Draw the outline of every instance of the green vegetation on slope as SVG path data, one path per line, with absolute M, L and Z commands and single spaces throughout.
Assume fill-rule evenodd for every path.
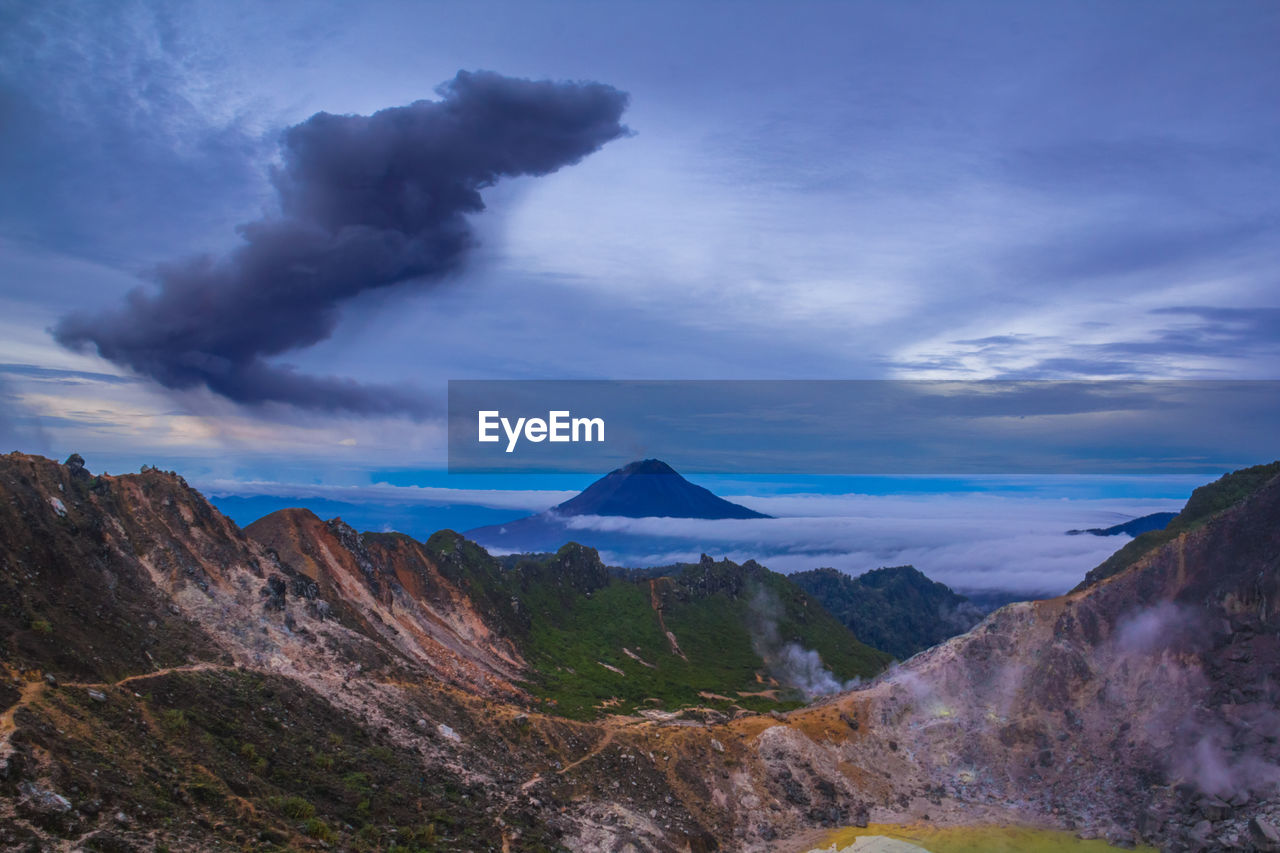
M 904 660 L 921 651 L 969 629 L 981 619 L 981 610 L 945 585 L 931 580 L 911 565 L 872 570 L 855 579 L 831 567 L 791 574 L 789 580 L 818 601 L 862 641 Z
M 1155 530 L 1140 534 L 1087 574 L 1084 580 L 1073 591 L 1079 591 L 1127 569 L 1148 553 L 1183 534 L 1199 528 L 1215 516 L 1243 501 L 1280 473 L 1280 460 L 1268 464 L 1249 467 L 1225 475 L 1214 482 L 1195 489 L 1181 512 L 1161 530 Z
M 874 675 L 888 663 L 888 656 L 859 642 L 845 627 L 785 578 L 750 561 L 742 566 L 726 561 L 674 566 L 661 576 L 620 576 L 604 567 L 593 549 L 570 543 L 554 555 L 530 555 L 511 561 L 506 581 L 531 623 L 522 643 L 527 658 L 539 673 L 529 688 L 557 713 L 585 720 L 607 712 L 624 713 L 643 708 L 672 709 L 695 706 L 731 712 L 739 708 L 758 711 L 794 707 L 806 699 L 803 691 L 785 683 L 789 675 L 778 653 L 790 643 L 814 652 L 837 681 Z

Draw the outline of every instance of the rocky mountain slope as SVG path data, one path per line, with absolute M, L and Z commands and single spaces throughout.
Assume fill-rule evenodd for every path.
M 1280 482 L 1274 474 L 1233 503 L 1141 557 L 1126 569 L 1066 597 L 1004 607 L 967 634 L 927 651 L 868 690 L 842 696 L 832 707 L 842 715 L 868 722 L 881 736 L 838 748 L 836 754 L 853 765 L 888 767 L 907 759 L 898 778 L 919 774 L 945 804 L 1015 803 L 1018 809 L 1129 842 L 1136 836 L 1172 850 L 1271 848 L 1254 836 L 1275 823 L 1280 765 L 1280 689 L 1274 678 L 1280 650 Z M 1260 480 L 1269 465 L 1236 478 Z M 886 749 L 886 736 L 892 736 L 899 750 Z
M 502 644 L 453 653 L 448 628 L 433 623 L 430 603 L 399 587 L 379 601 L 372 585 L 353 598 L 321 595 L 319 584 L 243 534 L 175 475 L 152 470 L 122 477 L 92 477 L 74 457 L 70 466 L 12 453 L 0 462 L 0 561 L 4 715 L 0 720 L 0 847 L 7 849 L 228 849 L 257 844 L 262 850 L 345 837 L 377 850 L 398 838 L 457 843 L 456 850 L 500 845 L 503 829 L 492 825 L 496 783 L 519 765 L 505 760 L 507 734 L 493 700 L 519 695 L 506 678 L 519 661 L 505 657 Z M 509 823 L 549 845 L 556 816 L 512 816 Z M 450 737 L 492 714 L 492 723 L 475 732 L 474 754 L 461 761 Z M 336 568 L 320 582 L 352 588 L 339 560 L 324 560 Z M 572 728 L 556 723 L 554 738 L 576 739 Z M 320 538 L 310 546 L 322 557 L 333 543 Z
M 340 524 L 293 512 L 240 531 L 172 473 L 93 477 L 83 467 L 14 454 L 0 458 L 0 655 L 0 848 L 19 850 L 280 850 L 327 846 L 355 850 L 808 850 L 824 830 L 869 821 L 967 825 L 1001 822 L 1067 828 L 1129 844 L 1139 837 L 1170 850 L 1270 849 L 1278 812 L 1280 626 L 1280 480 L 1273 476 L 1112 575 L 1059 599 L 1006 606 L 975 627 L 861 687 L 790 712 L 699 717 L 629 714 L 578 721 L 550 712 L 527 687 L 541 652 L 527 634 L 541 618 L 480 567 L 478 548 L 452 533 L 424 543 L 350 533 Z M 745 568 L 716 562 L 691 570 L 692 584 L 735 583 Z M 570 574 L 596 571 L 582 549 L 555 556 Z M 510 576 L 535 582 L 533 567 Z M 602 624 L 613 611 L 585 612 Z
M 436 675 L 462 687 L 478 687 L 514 697 L 523 694 L 511 684 L 522 676 L 527 667 L 510 636 L 510 617 L 502 601 L 474 600 L 464 588 L 468 578 L 457 570 L 458 560 L 447 533 L 423 543 L 395 534 L 360 534 L 338 519 L 324 522 L 306 510 L 280 510 L 246 527 L 245 537 L 262 548 L 290 579 L 287 586 L 324 610 L 329 618 L 435 671 Z M 286 594 L 281 594 L 278 604 L 282 607 Z
M 1255 466 L 1227 474 L 1215 481 L 1195 489 L 1182 510 L 1161 528 L 1141 533 L 1101 564 L 1089 572 L 1076 590 L 1080 590 L 1122 571 L 1159 546 L 1200 527 L 1219 514 L 1236 505 L 1280 474 L 1280 460 L 1269 464 Z
M 645 577 L 605 567 L 596 551 L 570 542 L 553 554 L 525 555 L 500 561 L 453 531 L 439 531 L 424 544 L 399 534 L 356 533 L 338 518 L 325 523 L 306 510 L 283 510 L 250 524 L 244 533 L 289 571 L 316 584 L 315 595 L 338 621 L 412 657 L 423 648 L 436 669 L 460 686 L 481 684 L 556 713 L 586 719 L 643 708 L 656 713 L 685 713 L 713 717 L 796 706 L 817 692 L 831 692 L 845 681 L 879 674 L 890 657 L 865 645 L 784 577 L 753 563 L 742 566 L 712 559 Z M 812 656 L 811 671 L 798 676 L 789 663 L 795 655 Z

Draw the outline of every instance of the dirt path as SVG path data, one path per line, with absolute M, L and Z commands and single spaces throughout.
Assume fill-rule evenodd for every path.
M 60 686 L 83 688 L 103 688 L 120 687 L 134 682 L 176 673 L 198 672 L 216 670 L 234 670 L 236 666 L 202 662 L 200 663 L 164 668 L 150 672 L 131 675 L 114 682 L 100 682 L 96 683 L 82 682 L 60 682 Z
M 15 715 L 18 710 L 34 701 L 47 685 L 43 680 L 27 682 L 23 685 L 19 699 L 0 716 L 0 741 L 7 742 L 9 738 L 16 729 Z
M 234 669 L 234 666 L 204 662 L 195 664 L 163 668 L 150 672 L 131 675 L 114 682 L 81 682 L 67 681 L 58 683 L 58 687 L 88 689 L 105 689 L 124 686 L 139 681 L 175 673 Z M 24 682 L 19 700 L 0 715 L 0 743 L 7 744 L 16 727 L 15 715 L 21 709 L 34 703 L 50 685 L 44 679 Z
M 557 775 L 561 775 L 591 759 L 598 755 L 611 744 L 614 738 L 615 730 L 611 727 L 606 729 L 604 736 L 582 757 L 566 765 L 557 771 Z

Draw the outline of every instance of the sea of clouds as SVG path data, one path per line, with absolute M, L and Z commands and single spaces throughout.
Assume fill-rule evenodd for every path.
M 954 493 L 725 495 L 728 499 L 774 517 L 763 519 L 704 519 L 560 516 L 568 535 L 596 544 L 609 564 L 637 567 L 696 561 L 704 553 L 741 562 L 752 559 L 783 573 L 830 566 L 855 575 L 884 566 L 912 564 L 931 578 L 962 592 L 998 591 L 1029 597 L 1059 594 L 1076 585 L 1086 573 L 1129 540 L 1127 536 L 1066 535 L 1068 529 L 1104 528 L 1148 513 L 1179 510 L 1184 499 L 1127 497 L 1074 497 L 1069 499 L 1013 493 L 958 492 Z M 304 485 L 273 482 L 232 482 L 223 480 L 201 484 L 213 494 L 292 496 L 300 506 L 312 498 L 346 501 L 371 506 L 480 506 L 511 511 L 514 516 L 543 511 L 575 494 L 566 490 L 467 489 L 377 484 L 356 486 Z
M 767 519 L 723 520 L 581 516 L 564 519 L 570 529 L 642 536 L 662 546 L 648 553 L 603 552 L 606 561 L 629 565 L 658 565 L 695 560 L 703 553 L 739 561 L 754 559 L 781 573 L 831 566 L 854 575 L 879 567 L 912 564 L 931 578 L 961 591 L 997 590 L 1033 596 L 1063 593 L 1128 540 L 1127 536 L 1066 535 L 1068 529 L 1107 527 L 1147 513 L 1179 510 L 1183 501 L 1163 499 L 1114 499 L 1072 500 L 974 494 L 888 495 L 812 495 L 732 496 L 728 499 L 776 517 Z

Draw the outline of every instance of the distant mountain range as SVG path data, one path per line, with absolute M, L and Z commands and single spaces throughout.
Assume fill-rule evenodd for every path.
M 629 538 L 626 533 L 598 531 L 572 527 L 566 520 L 576 516 L 596 516 L 634 518 L 737 519 L 763 519 L 769 516 L 721 498 L 704 488 L 691 483 L 663 461 L 648 458 L 615 470 L 593 483 L 574 497 L 543 512 L 502 524 L 489 525 L 466 531 L 465 536 L 482 545 L 510 552 L 552 552 L 568 541 L 575 541 L 598 548 L 608 548 Z
M 1178 513 L 1168 512 L 1159 512 L 1132 519 L 1128 521 L 1105 528 L 1074 529 L 1066 531 L 1068 535 L 1075 535 L 1088 534 L 1098 536 L 1126 535 L 1134 537 L 1146 532 L 1163 529 L 1176 517 Z

